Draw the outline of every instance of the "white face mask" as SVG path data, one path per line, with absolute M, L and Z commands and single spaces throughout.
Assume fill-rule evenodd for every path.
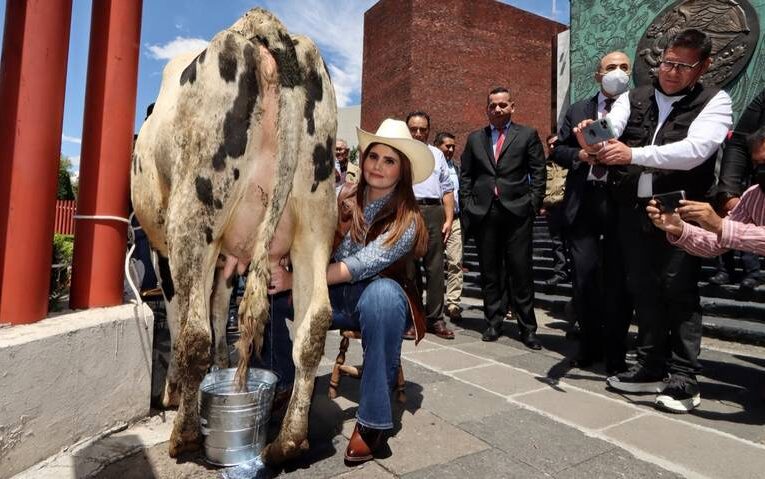
M 628 90 L 629 84 L 629 77 L 626 72 L 620 69 L 615 69 L 604 75 L 601 80 L 601 85 L 604 92 L 612 96 L 616 96 Z

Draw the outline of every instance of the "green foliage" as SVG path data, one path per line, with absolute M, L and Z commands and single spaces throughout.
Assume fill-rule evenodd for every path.
M 54 311 L 60 309 L 59 301 L 63 296 L 67 294 L 70 284 L 71 262 L 72 263 L 74 235 L 69 235 L 55 234 L 53 240 L 53 252 L 49 296 L 49 310 Z
M 57 199 L 64 200 L 71 200 L 75 199 L 75 196 L 70 177 L 71 161 L 68 157 L 61 155 L 60 159 L 58 175 L 58 180 Z
M 54 234 L 53 245 L 53 263 L 55 264 L 60 263 L 71 264 L 73 253 L 73 248 L 74 236 L 72 235 Z
M 357 145 L 350 150 L 349 155 L 349 162 L 358 165 L 359 149 Z

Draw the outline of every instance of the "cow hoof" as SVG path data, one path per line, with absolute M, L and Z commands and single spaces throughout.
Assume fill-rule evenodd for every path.
M 202 436 L 197 433 L 190 433 L 180 434 L 180 438 L 174 431 L 171 435 L 168 451 L 170 457 L 175 458 L 184 453 L 195 452 L 201 449 L 202 445 Z
M 286 441 L 280 445 L 275 441 L 264 448 L 261 454 L 264 463 L 272 465 L 280 464 L 286 460 L 292 459 L 297 457 L 309 449 L 309 444 L 307 440 L 302 440 L 299 445 L 292 441 Z

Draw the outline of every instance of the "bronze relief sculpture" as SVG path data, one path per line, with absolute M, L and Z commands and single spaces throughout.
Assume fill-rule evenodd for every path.
M 759 36 L 759 21 L 756 13 L 748 0 L 678 0 L 659 14 L 646 30 L 638 45 L 635 66 L 635 84 L 640 85 L 652 82 L 655 75 L 654 69 L 658 66 L 668 37 L 681 30 L 688 28 L 696 28 L 708 34 L 712 40 L 712 64 L 709 70 L 702 76 L 701 81 L 706 85 L 722 88 L 735 78 L 748 64 L 754 52 Z

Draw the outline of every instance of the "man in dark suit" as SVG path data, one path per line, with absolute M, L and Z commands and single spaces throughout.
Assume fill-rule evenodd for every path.
M 581 120 L 602 118 L 608 113 L 616 97 L 628 88 L 631 63 L 626 54 L 617 51 L 606 54 L 599 62 L 594 77 L 600 88 L 596 95 L 571 105 L 559 129 L 559 135 L 551 154 L 553 161 L 569 170 L 566 179 L 565 194 L 562 208 L 574 267 L 573 302 L 581 330 L 579 354 L 571 363 L 577 367 L 586 368 L 605 357 L 608 374 L 615 374 L 625 370 L 626 339 L 632 310 L 628 295 L 618 231 L 617 215 L 618 207 L 607 187 L 608 171 L 606 167 L 590 164 L 579 160 L 580 147 L 572 130 Z
M 461 157 L 460 185 L 459 194 L 461 206 L 477 244 L 484 301 L 484 312 L 488 325 L 482 336 L 483 341 L 496 341 L 501 333 L 503 320 L 508 309 L 505 298 L 509 299 L 518 319 L 521 339 L 528 348 L 539 350 L 541 345 L 535 334 L 537 327 L 533 306 L 534 299 L 532 265 L 532 230 L 533 220 L 542 203 L 545 191 L 546 174 L 544 151 L 536 130 L 510 122 L 514 107 L 510 93 L 506 88 L 498 87 L 490 92 L 487 99 L 487 114 L 490 125 L 470 134 Z

